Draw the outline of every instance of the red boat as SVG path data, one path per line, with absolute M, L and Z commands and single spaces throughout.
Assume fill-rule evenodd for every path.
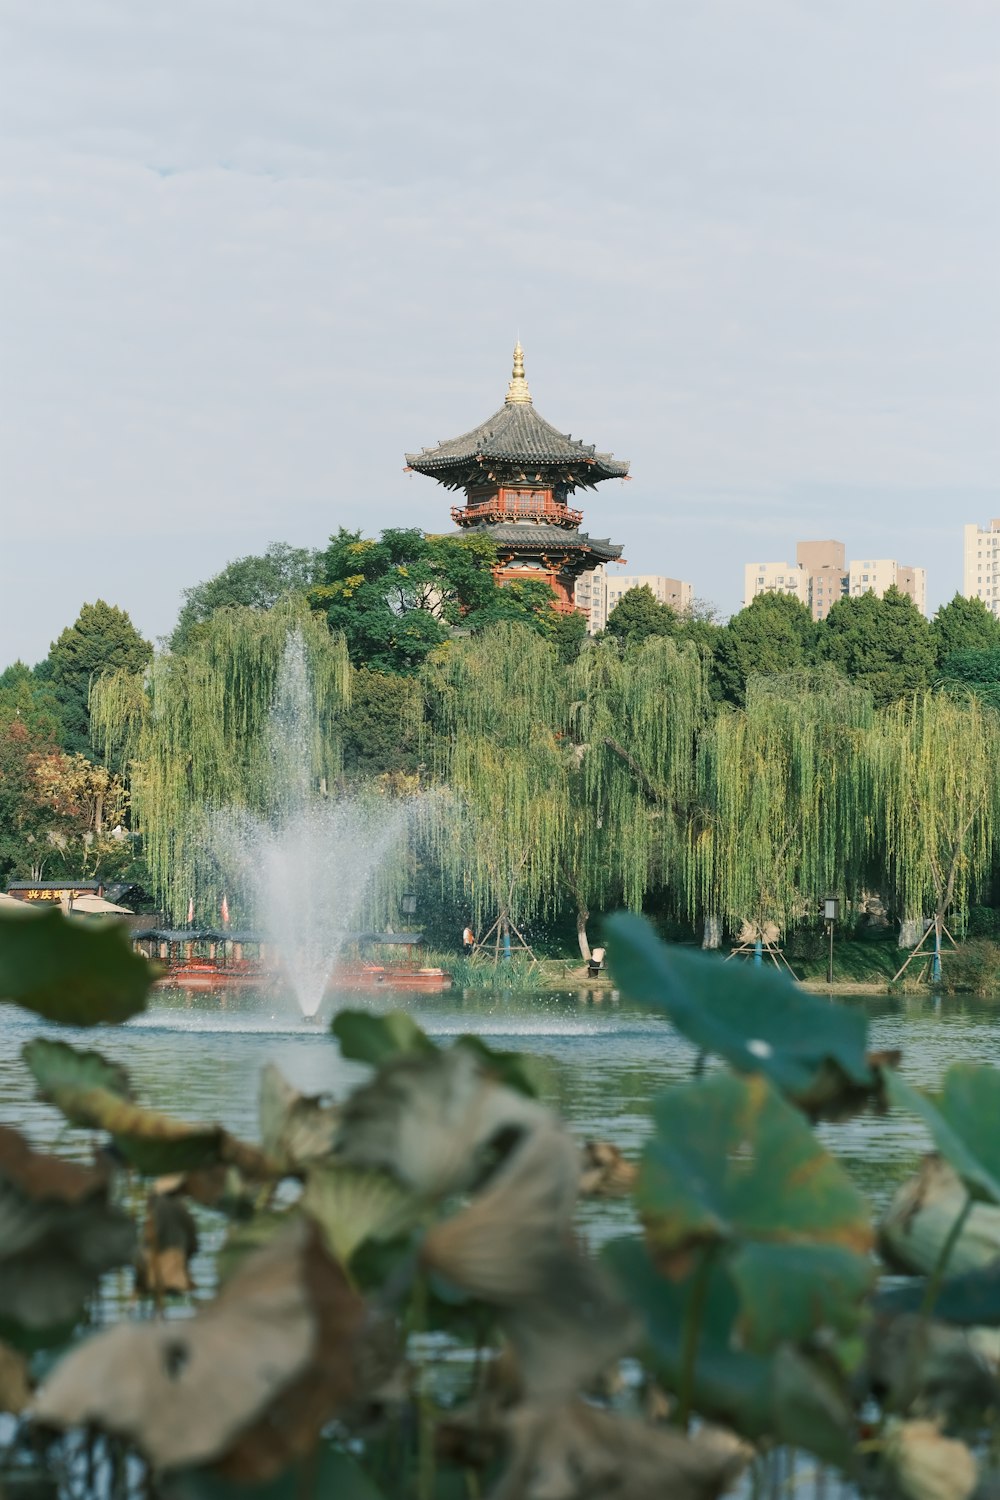
M 144 929 L 133 933 L 133 947 L 166 969 L 154 986 L 199 991 L 226 989 L 272 989 L 281 985 L 281 968 L 276 951 L 258 933 L 204 929 L 157 929 Z M 326 992 L 350 989 L 444 990 L 451 986 L 451 976 L 439 967 L 415 965 L 412 951 L 423 941 L 420 933 L 351 934 L 350 942 L 359 947 L 365 944 L 407 948 L 407 960 L 401 963 L 349 962 L 337 965 L 330 976 Z

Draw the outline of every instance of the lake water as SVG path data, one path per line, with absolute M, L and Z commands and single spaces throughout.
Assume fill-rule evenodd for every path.
M 343 1060 L 328 1029 L 301 1021 L 288 1001 L 257 996 L 240 1003 L 161 991 L 147 1012 L 123 1027 L 74 1032 L 47 1028 L 13 1007 L 0 1010 L 0 1121 L 20 1127 L 37 1143 L 81 1156 L 89 1150 L 85 1133 L 67 1130 L 59 1113 L 35 1100 L 32 1082 L 19 1058 L 22 1043 L 38 1033 L 63 1036 L 77 1045 L 95 1047 L 128 1067 L 139 1100 L 188 1120 L 217 1120 L 244 1139 L 257 1140 L 257 1091 L 261 1066 L 272 1060 L 301 1091 L 342 1097 L 366 1070 Z M 611 1140 L 629 1156 L 637 1156 L 648 1133 L 651 1100 L 663 1086 L 690 1076 L 694 1052 L 662 1018 L 619 1001 L 605 990 L 568 993 L 397 995 L 366 1000 L 346 996 L 344 1004 L 369 1004 L 372 1009 L 408 1008 L 436 1041 L 472 1031 L 501 1048 L 539 1052 L 553 1061 L 560 1108 L 576 1135 Z M 871 1047 L 902 1050 L 904 1075 L 919 1085 L 935 1085 L 952 1060 L 1000 1063 L 1000 1004 L 906 997 L 855 1002 L 869 1015 Z M 821 1127 L 820 1135 L 880 1208 L 930 1144 L 922 1127 L 910 1116 L 864 1116 L 843 1125 Z M 593 1201 L 582 1205 L 582 1228 L 595 1241 L 618 1232 L 630 1222 L 631 1208 L 624 1202 Z M 213 1248 L 215 1216 L 210 1216 L 205 1251 Z

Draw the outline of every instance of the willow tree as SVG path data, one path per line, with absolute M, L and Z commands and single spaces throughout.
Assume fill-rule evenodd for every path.
M 558 900 L 560 857 L 567 822 L 569 778 L 562 729 L 564 718 L 563 680 L 554 648 L 524 625 L 502 624 L 444 647 L 426 664 L 422 679 L 430 752 L 435 778 L 448 792 L 428 802 L 433 849 L 450 887 L 469 901 L 478 927 L 495 935 L 497 952 L 535 916 L 552 913 Z
M 869 845 L 871 818 L 865 749 L 873 713 L 868 695 L 831 672 L 820 670 L 753 678 L 748 685 L 745 710 L 722 709 L 701 737 L 698 759 L 698 808 L 689 825 L 685 881 L 689 914 L 715 916 L 731 928 L 747 921 L 759 931 L 772 922 L 785 929 L 820 896 L 834 890 L 855 891 L 863 878 Z
M 934 915 L 914 952 L 933 934 L 935 979 L 940 975 L 942 943 L 950 910 L 966 911 L 971 889 L 991 869 L 1000 804 L 1000 715 L 973 696 L 960 701 L 945 693 L 924 693 L 881 710 L 872 736 L 870 756 L 879 838 L 883 847 L 887 873 L 904 919 L 924 919 L 929 910 Z
M 561 872 L 576 905 L 578 934 L 582 953 L 589 957 L 586 929 L 590 908 L 605 906 L 612 898 L 638 910 L 653 883 L 669 883 L 682 864 L 686 824 L 695 787 L 695 753 L 698 736 L 711 710 L 705 659 L 693 644 L 653 637 L 623 652 L 611 640 L 581 654 L 572 674 L 570 727 L 575 743 L 575 772 Z
M 175 920 L 193 898 L 202 915 L 216 915 L 222 888 L 204 858 L 207 827 L 222 809 L 241 809 L 268 816 L 283 793 L 282 775 L 302 775 L 317 788 L 335 778 L 340 768 L 338 720 L 350 697 L 350 669 L 344 644 L 299 601 L 289 601 L 266 613 L 246 608 L 219 611 L 200 628 L 184 651 L 159 655 L 143 676 L 119 673 L 102 678 L 92 688 L 91 713 L 96 743 L 108 759 L 120 758 L 129 768 L 133 826 L 141 835 L 157 897 Z M 298 751 L 298 771 L 276 765 L 273 710 L 281 710 L 282 676 L 290 641 L 301 641 L 313 709 Z

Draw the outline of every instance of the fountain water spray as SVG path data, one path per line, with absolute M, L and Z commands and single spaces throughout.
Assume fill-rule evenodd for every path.
M 255 913 L 255 922 L 279 950 L 283 970 L 305 1017 L 317 1014 L 346 937 L 357 927 L 373 877 L 398 844 L 407 827 L 415 798 L 403 802 L 328 796 L 313 772 L 315 718 L 304 639 L 298 631 L 289 633 L 271 716 L 270 739 L 272 774 L 269 817 L 263 818 L 243 810 L 231 810 L 213 819 L 212 849 L 228 876 L 238 879 Z

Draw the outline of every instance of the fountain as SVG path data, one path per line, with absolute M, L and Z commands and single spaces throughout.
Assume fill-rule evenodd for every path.
M 283 971 L 305 1018 L 315 1018 L 347 935 L 357 928 L 373 878 L 403 836 L 416 799 L 393 801 L 326 796 L 323 783 L 317 789 L 312 772 L 313 704 L 305 645 L 300 631 L 289 633 L 270 723 L 271 815 L 262 818 L 244 809 L 230 809 L 212 819 L 211 850 L 228 879 L 235 880 L 247 895 L 257 925 L 280 952 Z

